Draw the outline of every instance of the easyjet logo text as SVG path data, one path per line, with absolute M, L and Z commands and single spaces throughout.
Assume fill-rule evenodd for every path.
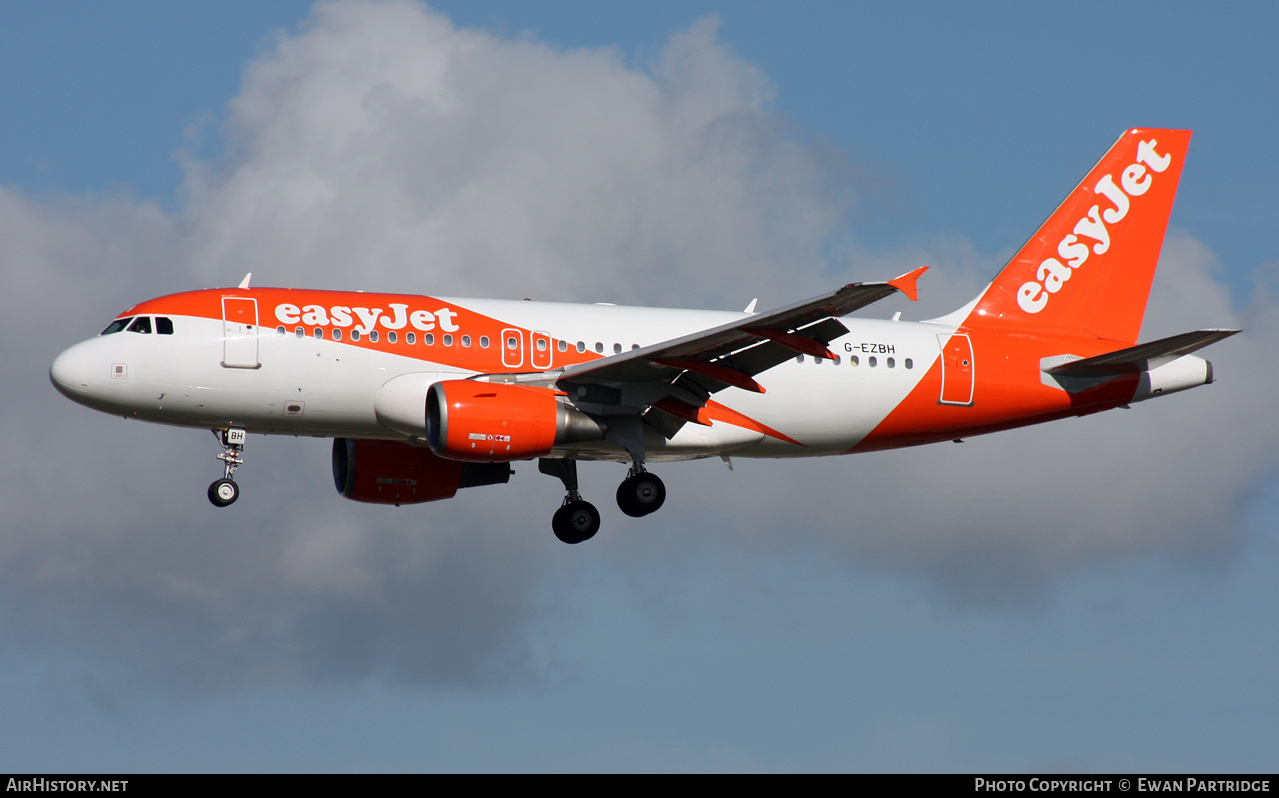
M 1127 215 L 1130 208 L 1130 198 L 1139 197 L 1149 190 L 1153 182 L 1153 173 L 1163 173 L 1171 163 L 1171 154 L 1160 155 L 1156 152 L 1157 140 L 1138 142 L 1136 161 L 1123 170 L 1117 185 L 1112 174 L 1105 174 L 1092 189 L 1115 206 L 1102 210 L 1100 204 L 1092 206 L 1086 216 L 1078 220 L 1071 233 L 1063 237 L 1057 247 L 1058 258 L 1048 258 L 1037 267 L 1036 278 L 1021 285 L 1017 294 L 1018 305 L 1028 313 L 1038 313 L 1046 307 L 1051 296 L 1060 291 L 1076 269 L 1083 265 L 1092 254 L 1103 255 L 1110 248 L 1110 232 L 1107 226 L 1120 223 Z M 1092 241 L 1091 246 L 1080 238 Z
M 275 307 L 275 318 L 284 325 L 302 324 L 312 326 L 354 327 L 363 334 L 371 333 L 377 325 L 389 330 L 399 330 L 409 326 L 424 333 L 438 328 L 446 332 L 455 332 L 460 327 L 453 322 L 458 313 L 447 307 L 433 311 L 419 310 L 409 311 L 409 305 L 402 303 L 389 303 L 389 311 L 379 308 L 309 305 L 300 306 L 283 302 Z

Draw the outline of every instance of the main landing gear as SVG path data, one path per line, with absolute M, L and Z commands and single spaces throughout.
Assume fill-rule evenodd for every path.
M 594 505 L 581 499 L 566 498 L 560 509 L 552 517 L 552 528 L 557 538 L 564 543 L 571 544 L 580 543 L 593 537 L 600 527 L 601 517 Z
M 577 544 L 589 539 L 595 535 L 600 526 L 600 514 L 593 504 L 581 499 L 578 489 L 576 460 L 541 458 L 539 462 L 539 472 L 560 478 L 567 493 L 562 505 L 552 518 L 552 528 L 556 537 L 561 541 L 568 544 Z
M 565 486 L 566 495 L 561 506 L 552 517 L 552 528 L 557 538 L 564 543 L 576 544 L 592 538 L 599 529 L 601 517 L 597 507 L 581 498 L 578 488 L 576 459 L 539 459 L 539 470 L 543 473 L 559 478 Z M 665 502 L 666 490 L 662 481 L 645 470 L 642 463 L 637 462 L 631 468 L 626 479 L 619 485 L 616 496 L 619 508 L 628 516 L 641 517 L 655 512 Z
M 219 439 L 224 451 L 216 457 L 224 462 L 224 477 L 211 483 L 207 491 L 209 500 L 217 507 L 225 507 L 235 502 L 239 495 L 239 487 L 232 478 L 237 468 L 244 463 L 242 456 L 247 435 L 245 430 L 232 428 L 227 430 L 211 430 Z
M 662 481 L 656 476 L 647 472 L 642 463 L 636 463 L 630 470 L 627 477 L 619 486 L 616 493 L 616 501 L 622 512 L 631 517 L 642 517 L 654 512 L 662 506 L 666 497 L 666 490 Z

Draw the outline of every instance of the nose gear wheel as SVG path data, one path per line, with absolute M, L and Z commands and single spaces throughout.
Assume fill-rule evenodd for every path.
M 208 491 L 209 500 L 217 507 L 225 507 L 235 502 L 239 494 L 239 489 L 237 484 L 232 479 L 218 479 L 210 485 Z

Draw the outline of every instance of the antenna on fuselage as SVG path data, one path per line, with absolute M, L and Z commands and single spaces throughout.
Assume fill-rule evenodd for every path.
M 248 289 L 250 286 L 250 280 L 252 276 L 251 272 L 245 274 L 246 275 L 240 283 L 238 288 L 243 289 Z

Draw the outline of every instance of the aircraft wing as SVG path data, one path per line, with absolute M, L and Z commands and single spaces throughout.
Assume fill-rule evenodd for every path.
M 669 398 L 660 408 L 686 420 L 695 420 L 696 411 L 711 394 L 731 386 L 760 393 L 766 391 L 754 376 L 798 354 L 834 358 L 827 345 L 848 330 L 837 318 L 899 291 L 916 300 L 916 280 L 929 267 L 923 267 L 886 282 L 848 284 L 830 293 L 764 313 L 749 315 L 730 323 L 671 340 L 586 363 L 567 366 L 558 376 L 555 386 L 585 401 L 618 408 L 640 409 Z
M 1210 329 L 1189 332 L 1083 359 L 1071 360 L 1043 369 L 1046 373 L 1054 375 L 1086 375 L 1092 373 L 1124 373 L 1146 371 L 1240 332 L 1232 329 Z

